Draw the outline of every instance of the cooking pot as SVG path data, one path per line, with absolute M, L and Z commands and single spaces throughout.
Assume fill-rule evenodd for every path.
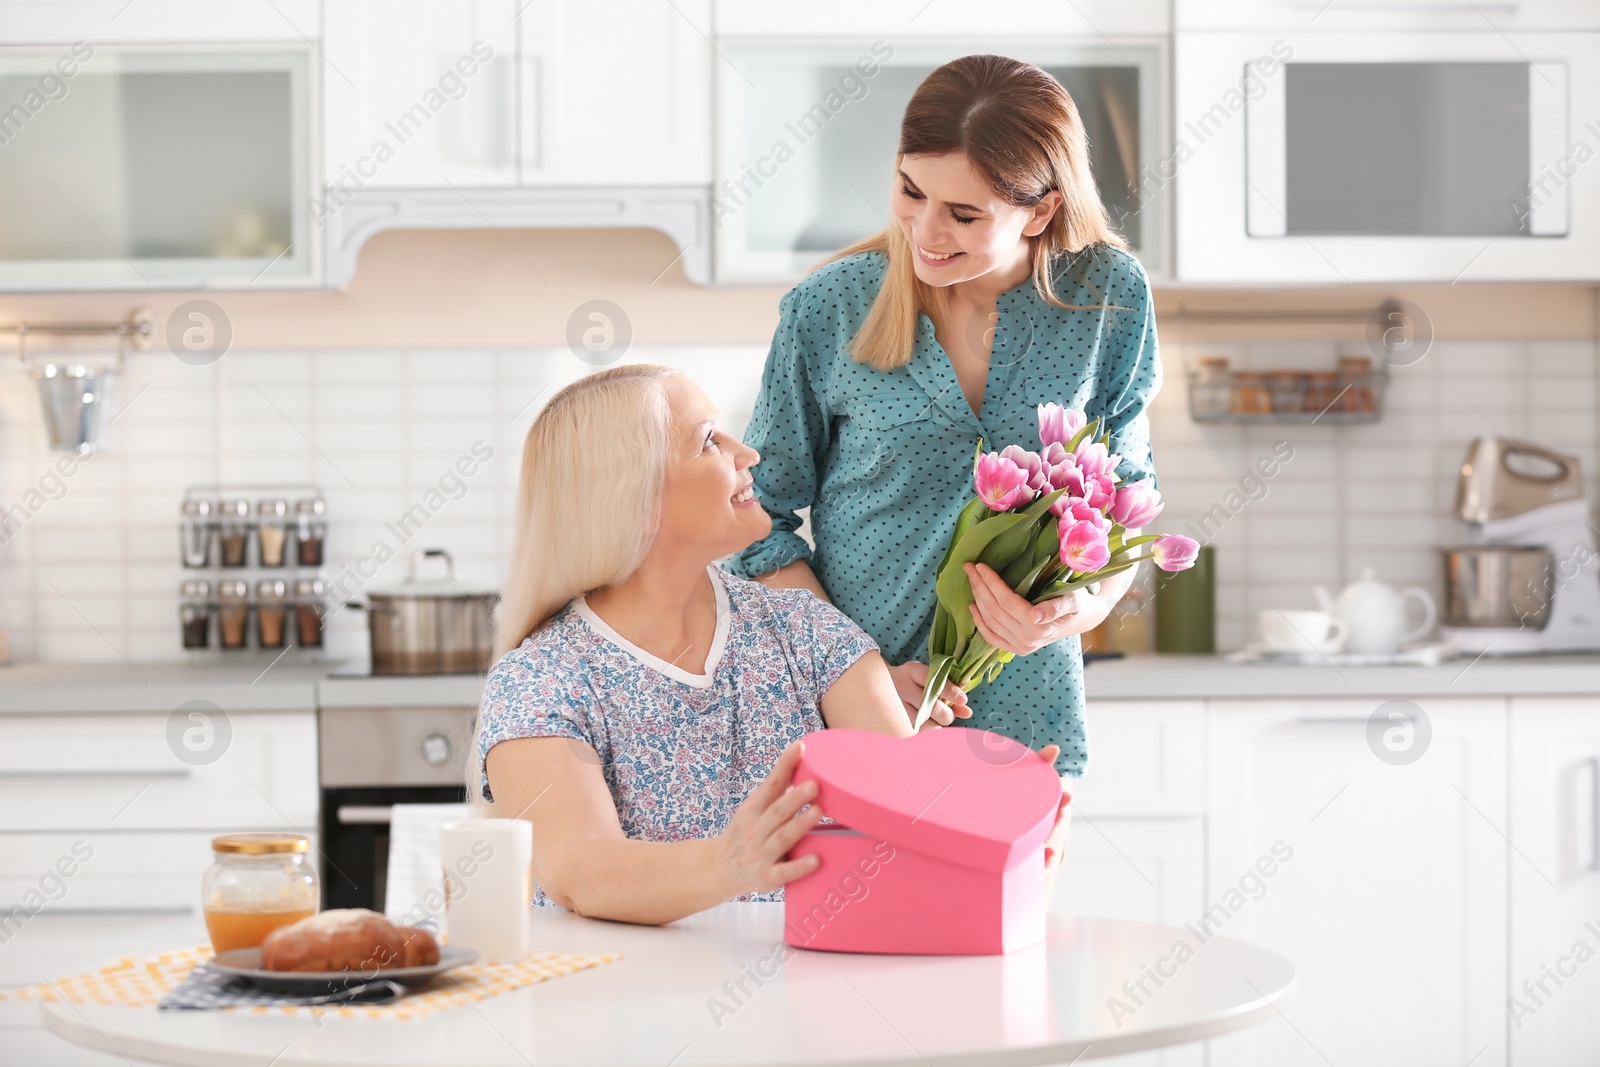
M 1542 631 L 1549 619 L 1551 603 L 1549 580 L 1551 554 L 1544 546 L 1502 545 L 1448 547 L 1441 550 L 1445 595 L 1444 624 L 1453 627 L 1521 627 Z
M 493 636 L 492 614 L 499 595 L 496 591 L 462 587 L 449 552 L 441 548 L 418 549 L 410 558 L 407 579 L 397 585 L 366 591 L 368 604 L 352 603 L 348 606 L 368 611 L 372 675 L 406 675 L 480 673 L 487 670 L 492 652 Z M 443 578 L 418 580 L 418 565 L 426 558 L 441 558 L 447 569 Z

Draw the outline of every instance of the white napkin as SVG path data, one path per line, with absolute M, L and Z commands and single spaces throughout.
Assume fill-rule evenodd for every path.
M 442 873 L 440 827 L 447 822 L 471 819 L 470 803 L 396 804 L 392 809 L 384 913 L 394 922 L 417 926 L 429 917 L 437 920 L 436 930 L 445 933 L 444 889 Z

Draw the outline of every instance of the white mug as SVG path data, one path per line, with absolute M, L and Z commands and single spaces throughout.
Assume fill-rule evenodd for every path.
M 531 863 L 531 824 L 524 819 L 459 820 L 441 826 L 441 854 L 446 900 L 445 928 L 450 945 L 476 950 L 480 963 L 518 962 L 528 955 L 532 884 Z
M 1325 611 L 1263 609 L 1259 614 L 1259 623 L 1263 645 L 1270 651 L 1292 653 L 1334 653 L 1341 650 L 1348 632 L 1346 623 L 1337 616 Z

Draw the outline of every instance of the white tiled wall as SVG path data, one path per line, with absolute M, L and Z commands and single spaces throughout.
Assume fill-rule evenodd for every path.
M 437 545 L 450 549 L 464 578 L 497 586 L 503 578 L 521 437 L 548 393 L 591 369 L 564 348 L 512 350 L 233 352 L 211 367 L 192 367 L 163 351 L 132 356 L 107 449 L 76 471 L 0 550 L 0 623 L 11 629 L 13 660 L 180 660 L 176 616 L 178 502 L 190 484 L 313 481 L 323 486 L 329 508 L 328 578 L 338 579 L 381 540 L 398 557 L 369 579 L 348 578 L 347 589 L 399 580 L 411 549 Z M 1473 435 L 1521 435 L 1580 456 L 1595 494 L 1598 354 L 1594 342 L 1440 342 L 1415 366 L 1394 370 L 1384 421 L 1368 426 L 1201 427 L 1188 420 L 1183 366 L 1203 355 L 1228 355 L 1245 368 L 1333 366 L 1334 344 L 1231 345 L 1166 343 L 1167 383 L 1151 414 L 1156 461 L 1169 510 L 1157 526 L 1177 533 L 1218 503 L 1280 439 L 1295 455 L 1217 534 L 1219 645 L 1234 648 L 1252 636 L 1249 621 L 1261 607 L 1313 607 L 1312 584 L 1336 587 L 1370 564 L 1385 581 L 1438 589 L 1435 546 L 1460 539 L 1453 518 L 1454 474 Z M 21 502 L 57 457 L 46 449 L 34 385 L 22 373 L 0 370 L 0 508 Z M 742 431 L 755 395 L 764 344 L 632 349 L 627 358 L 678 365 L 705 387 L 731 427 Z M 480 439 L 495 456 L 404 545 L 383 525 L 412 506 Z M 335 657 L 365 655 L 365 617 L 345 611 L 330 623 L 328 653 Z
M 233 352 L 209 367 L 188 366 L 164 350 L 133 355 L 113 406 L 118 414 L 105 449 L 63 481 L 0 551 L 0 624 L 10 628 L 13 660 L 182 660 L 176 611 L 178 583 L 195 575 L 178 564 L 178 506 L 187 486 L 220 483 L 314 482 L 326 493 L 329 524 L 326 577 L 352 591 L 402 579 L 408 554 L 417 547 L 447 547 L 464 579 L 497 587 L 503 579 L 522 438 L 545 398 L 567 382 L 593 369 L 563 348 L 494 351 Z M 60 456 L 48 450 L 34 383 L 21 372 L 0 370 L 0 509 L 20 503 Z M 626 360 L 662 362 L 689 372 L 722 410 L 727 424 L 742 432 L 754 400 L 765 345 L 635 348 Z M 385 526 L 424 498 L 478 440 L 494 450 L 491 459 L 405 543 Z M 329 621 L 326 652 L 332 657 L 366 656 L 365 616 L 346 610 Z M 396 558 L 364 581 L 351 569 L 381 542 Z
M 1379 578 L 1397 586 L 1420 585 L 1438 598 L 1440 565 L 1435 548 L 1462 541 L 1462 527 L 1453 517 L 1458 472 L 1470 441 L 1481 434 L 1525 438 L 1579 458 L 1593 500 L 1597 490 L 1597 354 L 1594 342 L 1440 342 L 1412 366 L 1392 369 L 1383 419 L 1371 425 L 1218 426 L 1196 424 L 1187 417 L 1185 366 L 1205 356 L 1228 356 L 1237 369 L 1331 369 L 1343 349 L 1331 344 L 1164 344 L 1167 384 L 1152 410 L 1152 433 L 1158 477 L 1169 507 L 1156 525 L 1163 531 L 1185 533 L 1282 440 L 1293 448 L 1293 458 L 1228 520 L 1210 541 L 1217 553 L 1218 645 L 1226 651 L 1256 638 L 1255 617 L 1261 609 L 1315 608 L 1312 586 L 1322 583 L 1332 594 L 1370 565 Z

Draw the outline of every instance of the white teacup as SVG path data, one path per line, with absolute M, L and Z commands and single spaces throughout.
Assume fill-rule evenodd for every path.
M 1263 645 L 1270 651 L 1288 653 L 1336 653 L 1343 649 L 1348 631 L 1345 621 L 1326 611 L 1265 609 L 1259 612 L 1259 624 Z

